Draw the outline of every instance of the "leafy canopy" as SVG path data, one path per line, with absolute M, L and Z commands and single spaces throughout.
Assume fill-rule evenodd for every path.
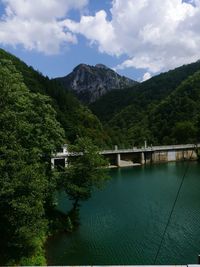
M 75 157 L 70 157 L 69 161 L 68 166 L 63 175 L 63 179 L 66 192 L 70 199 L 74 201 L 76 208 L 77 202 L 86 200 L 91 197 L 92 192 L 96 188 L 101 188 L 108 177 L 106 171 L 105 166 L 107 165 L 107 161 L 99 154 L 99 149 L 94 145 L 90 139 L 86 138 L 79 138 L 75 144 L 69 147 L 70 151 L 76 151 L 80 155 Z
M 38 251 L 43 251 L 42 247 L 47 228 L 47 221 L 45 217 L 45 203 L 52 191 L 54 184 L 49 171 L 49 160 L 51 152 L 63 143 L 63 137 L 64 133 L 60 125 L 56 120 L 56 114 L 51 105 L 51 102 L 49 98 L 38 93 L 31 93 L 27 88 L 23 82 L 23 78 L 10 61 L 4 60 L 0 60 L 0 163 L 0 234 L 1 238 L 0 251 L 0 264 L 19 264 L 28 263 L 27 259 L 31 259 L 30 264 L 45 264 L 44 253 L 38 256 Z

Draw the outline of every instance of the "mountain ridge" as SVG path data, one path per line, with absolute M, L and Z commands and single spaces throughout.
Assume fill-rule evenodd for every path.
M 103 96 L 97 101 L 87 107 L 81 104 L 75 96 L 68 90 L 64 89 L 60 83 L 56 80 L 45 77 L 31 67 L 28 67 L 23 61 L 0 48 L 0 61 L 4 59 L 12 61 L 16 68 L 22 75 L 25 83 L 30 91 L 47 95 L 51 98 L 53 107 L 57 113 L 57 118 L 65 131 L 66 140 L 73 143 L 77 136 L 86 136 L 90 138 L 102 148 L 110 148 L 117 144 L 122 147 L 129 147 L 135 145 L 142 145 L 146 139 L 149 144 L 174 144 L 178 142 L 186 142 L 200 140 L 196 137 L 196 133 L 200 128 L 200 111 L 199 107 L 200 99 L 199 87 L 200 81 L 200 75 L 198 72 L 200 69 L 200 61 L 185 65 L 165 73 L 160 74 L 144 82 L 133 87 L 120 90 L 113 90 Z M 96 68 L 103 70 L 107 68 L 105 65 L 97 64 Z M 185 132 L 189 132 L 194 138 L 186 137 Z M 82 63 L 82 67 L 92 70 L 88 65 Z
M 193 63 L 185 65 L 179 67 L 164 73 L 159 74 L 144 82 L 137 84 L 133 87 L 127 88 L 123 90 L 114 90 L 107 93 L 88 106 L 96 116 L 103 122 L 107 122 L 112 119 L 118 114 L 125 110 L 128 106 L 133 105 L 138 108 L 144 110 L 148 105 L 152 104 L 156 104 L 171 93 L 179 84 L 200 69 L 200 62 L 198 61 Z
M 72 72 L 65 76 L 61 77 L 55 78 L 55 80 L 60 82 L 63 87 L 67 90 L 73 91 L 79 99 L 83 102 L 87 104 L 91 103 L 95 101 L 108 92 L 114 90 L 118 90 L 136 85 L 138 82 L 124 76 L 119 75 L 119 74 L 105 65 L 99 63 L 94 66 L 82 63 L 74 68 Z
M 92 114 L 87 107 L 82 105 L 78 99 L 70 92 L 65 90 L 58 82 L 54 80 L 44 76 L 40 73 L 29 66 L 20 59 L 14 55 L 0 48 L 0 61 L 5 60 L 10 61 L 21 74 L 24 82 L 28 89 L 32 92 L 41 94 L 50 97 L 52 106 L 55 110 L 57 114 L 57 119 L 65 131 L 66 142 L 72 143 L 76 140 L 77 136 L 82 137 L 86 136 L 92 139 L 96 144 L 100 146 L 104 146 L 106 142 L 108 142 L 109 137 L 107 137 L 100 122 L 96 116 Z

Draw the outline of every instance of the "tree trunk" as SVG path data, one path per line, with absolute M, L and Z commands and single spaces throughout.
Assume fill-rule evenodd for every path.
M 79 198 L 77 198 L 73 204 L 73 209 L 76 210 L 78 206 Z

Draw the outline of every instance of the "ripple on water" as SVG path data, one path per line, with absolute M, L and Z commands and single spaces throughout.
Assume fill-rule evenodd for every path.
M 48 254 L 51 264 L 56 265 L 97 265 L 126 264 L 130 265 L 137 264 L 153 264 L 154 259 L 174 200 L 183 174 L 185 169 L 185 164 L 173 164 L 168 164 L 158 165 L 145 168 L 132 168 L 110 171 L 112 178 L 104 190 L 95 193 L 92 198 L 81 207 L 81 228 L 76 232 L 69 235 L 61 235 L 51 240 L 48 245 Z M 200 169 L 200 165 L 191 162 L 190 168 L 182 189 L 158 258 L 157 264 L 181 264 L 196 263 L 197 257 L 199 253 L 200 243 L 200 181 L 199 177 Z M 64 199 L 62 194 L 60 201 L 63 207 Z

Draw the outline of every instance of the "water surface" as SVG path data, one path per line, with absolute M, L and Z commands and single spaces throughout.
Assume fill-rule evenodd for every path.
M 103 190 L 95 192 L 90 200 L 82 204 L 81 211 L 81 226 L 75 233 L 69 234 L 60 234 L 56 236 L 49 241 L 47 254 L 50 265 L 120 265 L 153 264 L 158 247 L 183 175 L 187 167 L 187 163 L 170 163 L 165 164 L 140 167 L 117 169 L 110 169 L 111 179 Z M 200 252 L 200 163 L 191 162 L 185 180 L 160 252 L 156 264 L 182 264 L 197 263 L 197 256 Z M 70 204 L 67 200 L 64 194 L 59 194 L 59 209 L 66 212 L 70 209 Z

